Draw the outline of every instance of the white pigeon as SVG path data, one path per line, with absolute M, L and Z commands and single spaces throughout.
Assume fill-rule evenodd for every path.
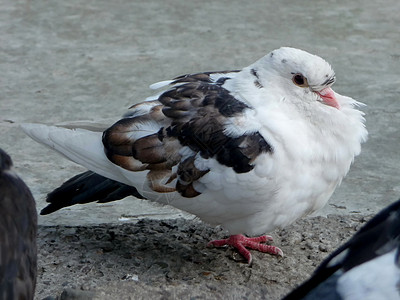
M 323 207 L 348 171 L 367 136 L 362 112 L 356 109 L 361 103 L 333 91 L 331 87 L 335 80 L 335 74 L 329 63 L 319 57 L 295 48 L 284 47 L 273 51 L 242 70 L 190 74 L 152 85 L 151 88 L 168 88 L 163 92 L 131 107 L 131 111 L 104 132 L 91 129 L 67 128 L 26 123 L 23 128 L 28 135 L 92 171 L 80 175 L 68 182 L 83 184 L 92 175 L 122 187 L 130 186 L 134 194 L 186 211 L 213 225 L 220 225 L 232 234 L 228 239 L 209 242 L 213 246 L 232 245 L 251 263 L 251 254 L 245 247 L 282 256 L 282 252 L 278 247 L 262 244 L 272 238 L 268 236 L 250 238 L 243 235 L 258 235 L 289 225 L 299 218 Z M 79 200 L 62 203 L 56 199 L 48 199 L 56 209 L 76 203 L 84 203 L 97 200 L 103 202 L 111 200 L 97 191 L 94 197 L 81 196 Z

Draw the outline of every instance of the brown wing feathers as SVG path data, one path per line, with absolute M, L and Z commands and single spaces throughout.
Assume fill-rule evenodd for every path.
M 188 74 L 176 77 L 172 83 L 171 84 L 173 85 L 181 83 L 194 82 L 199 82 L 214 83 L 213 81 L 210 76 L 210 75 L 217 74 L 222 74 L 237 73 L 241 71 L 239 70 L 231 70 L 229 71 L 205 72 L 202 73 Z M 223 84 L 223 83 L 226 79 L 230 79 L 229 77 L 221 76 L 215 83 L 216 84 Z
M 193 184 L 196 181 L 204 175 L 210 171 L 208 170 L 200 170 L 196 167 L 194 162 L 195 160 L 195 156 L 191 156 L 180 163 L 178 167 L 177 175 L 179 176 L 179 180 L 177 181 L 176 188 L 181 195 L 185 197 L 194 197 L 200 194 L 199 192 L 194 189 Z
M 131 117 L 123 118 L 103 133 L 103 140 L 106 155 L 114 163 L 128 170 L 135 171 L 149 170 L 147 177 L 149 186 L 156 192 L 169 192 L 178 191 L 183 197 L 194 197 L 200 194 L 193 188 L 193 183 L 209 171 L 200 170 L 195 167 L 195 158 L 198 152 L 203 158 L 214 157 L 222 164 L 233 168 L 237 173 L 249 172 L 253 167 L 252 162 L 260 153 L 272 151 L 270 146 L 258 132 L 234 138 L 224 135 L 224 125 L 228 118 L 240 113 L 250 107 L 233 97 L 222 85 L 228 78 L 223 76 L 214 83 L 210 78 L 210 73 L 197 74 L 178 77 L 172 84 L 181 83 L 162 94 L 153 104 L 146 114 L 136 116 L 134 111 Z M 181 161 L 180 149 L 186 145 L 193 151 L 193 155 Z M 172 167 L 178 165 L 176 174 L 172 172 Z M 175 185 L 170 184 L 177 177 Z

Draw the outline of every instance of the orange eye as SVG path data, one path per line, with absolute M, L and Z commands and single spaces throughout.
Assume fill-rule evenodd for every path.
M 308 87 L 307 77 L 306 79 L 302 74 L 298 73 L 297 73 L 293 75 L 292 79 L 293 83 L 297 85 L 297 86 L 304 87 Z

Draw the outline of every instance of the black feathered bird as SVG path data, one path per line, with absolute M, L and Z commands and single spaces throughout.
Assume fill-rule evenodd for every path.
M 26 185 L 16 174 L 12 169 L 12 161 L 9 155 L 0 148 L 0 299 L 8 300 L 11 299 L 33 299 L 35 290 L 37 270 L 37 248 L 36 244 L 37 222 L 37 216 L 35 202 L 29 189 Z
M 400 199 L 380 212 L 364 226 L 347 242 L 335 251 L 317 268 L 312 277 L 286 296 L 283 300 L 313 300 L 322 299 L 329 300 L 352 299 L 400 299 Z

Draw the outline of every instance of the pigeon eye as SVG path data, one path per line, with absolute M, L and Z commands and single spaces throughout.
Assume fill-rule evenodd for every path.
M 293 75 L 292 79 L 293 83 L 297 85 L 297 86 L 304 87 L 308 87 L 307 77 L 306 79 L 302 74 L 298 73 L 297 73 Z

